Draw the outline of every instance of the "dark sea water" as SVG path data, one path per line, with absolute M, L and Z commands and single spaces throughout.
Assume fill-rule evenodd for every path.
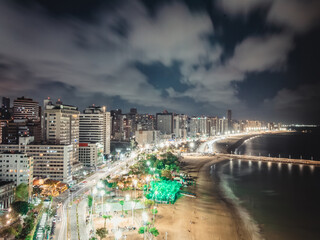
M 311 132 L 304 133 L 302 132 L 297 132 L 278 134 L 262 135 L 249 140 L 236 149 L 236 152 L 241 154 L 250 155 L 250 154 L 258 156 L 260 153 L 262 156 L 266 156 L 277 157 L 282 157 L 300 159 L 298 158 L 309 159 L 320 160 L 320 133 L 319 129 L 316 129 Z
M 222 181 L 221 183 L 228 196 L 238 203 L 242 207 L 246 210 L 262 230 L 262 234 L 266 239 L 275 240 L 307 240 L 320 239 L 320 168 L 316 167 L 290 164 L 269 163 L 239 160 L 232 160 L 220 164 L 219 169 Z M 249 151 L 253 154 L 270 155 L 282 154 L 283 156 L 291 154 L 292 157 L 300 158 L 300 154 L 304 156 L 303 158 L 314 156 L 314 159 L 319 160 L 319 152 L 320 146 L 317 138 L 318 134 L 312 133 L 293 133 L 280 135 L 266 136 L 252 139 L 252 142 L 248 141 L 239 148 L 244 152 Z

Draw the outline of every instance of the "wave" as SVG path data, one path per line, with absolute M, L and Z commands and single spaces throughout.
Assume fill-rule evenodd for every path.
M 258 224 L 252 217 L 249 212 L 245 208 L 241 206 L 241 201 L 234 193 L 229 184 L 230 180 L 230 175 L 223 174 L 222 169 L 230 164 L 228 163 L 224 163 L 226 164 L 223 164 L 218 172 L 220 180 L 220 187 L 222 191 L 225 196 L 233 205 L 237 211 L 242 221 L 244 226 L 250 235 L 251 236 L 251 240 L 262 240 L 264 239 L 261 234 L 261 230 L 258 225 Z

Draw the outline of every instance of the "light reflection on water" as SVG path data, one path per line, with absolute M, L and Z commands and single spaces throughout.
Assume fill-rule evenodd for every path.
M 227 162 L 222 169 L 225 178 L 230 188 L 241 203 L 250 213 L 253 217 L 262 227 L 266 239 L 281 240 L 316 239 L 320 239 L 320 231 L 319 227 L 320 223 L 320 168 L 318 167 L 291 164 L 241 160 L 234 160 Z

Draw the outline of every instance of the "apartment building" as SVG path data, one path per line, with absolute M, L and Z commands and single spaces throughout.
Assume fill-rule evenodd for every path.
M 85 109 L 81 115 L 80 113 L 79 135 L 80 143 L 98 143 L 102 145 L 104 154 L 110 154 L 110 129 L 111 125 L 110 118 L 110 112 L 107 112 L 105 106 L 101 107 L 95 106 L 94 105 Z
M 33 176 L 33 166 L 34 162 L 32 157 L 25 153 L 17 151 L 5 151 L 0 153 L 0 181 L 13 182 L 17 186 L 22 183 L 29 184 L 27 185 L 32 186 Z

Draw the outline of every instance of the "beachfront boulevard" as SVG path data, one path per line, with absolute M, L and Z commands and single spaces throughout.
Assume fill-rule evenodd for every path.
M 57 215 L 61 217 L 61 221 L 57 223 L 54 238 L 59 240 L 68 239 L 75 240 L 104 238 L 107 239 L 138 239 L 142 236 L 146 239 L 151 239 L 158 236 L 167 238 L 168 234 L 158 222 L 157 218 L 164 218 L 164 215 L 159 215 L 160 209 L 165 208 L 160 205 L 174 204 L 182 194 L 188 195 L 194 198 L 194 194 L 180 190 L 185 187 L 194 183 L 190 177 L 180 172 L 180 160 L 175 154 L 180 147 L 169 145 L 156 150 L 146 152 L 142 151 L 137 154 L 132 154 L 133 157 L 114 163 L 106 168 L 94 174 L 81 183 L 72 187 L 69 191 L 54 199 L 54 205 L 59 205 L 62 201 L 62 205 L 58 210 Z M 158 227 L 162 230 L 160 234 Z
M 59 207 L 57 212 L 58 216 L 61 216 L 61 220 L 56 224 L 56 230 L 53 238 L 61 240 L 69 238 L 74 239 L 81 239 L 77 236 L 79 236 L 83 239 L 89 239 L 89 233 L 94 231 L 91 226 L 86 223 L 87 219 L 86 211 L 88 203 L 87 196 L 90 191 L 92 191 L 93 187 L 96 186 L 100 179 L 114 174 L 121 171 L 134 163 L 134 157 L 122 160 L 124 161 L 114 163 L 98 171 L 85 180 L 78 184 L 72 187 L 69 191 L 65 192 L 61 195 L 53 200 L 53 205 Z M 61 207 L 58 206 L 62 203 Z

